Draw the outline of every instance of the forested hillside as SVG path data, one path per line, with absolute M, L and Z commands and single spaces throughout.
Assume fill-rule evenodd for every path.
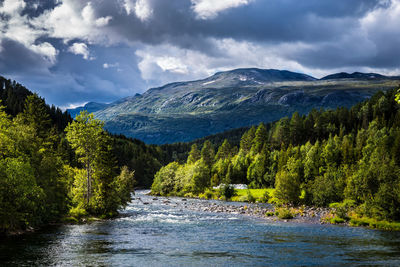
M 129 201 L 134 184 L 149 186 L 155 173 L 161 166 L 156 157 L 161 157 L 162 152 L 155 147 L 149 147 L 137 140 L 126 139 L 122 136 L 112 136 L 103 129 L 103 123 L 84 112 L 73 121 L 68 113 L 47 105 L 44 100 L 18 83 L 1 78 L 0 100 L 0 235 L 33 228 L 64 219 L 75 220 L 89 216 L 107 217 L 112 216 Z
M 267 197 L 279 203 L 327 206 L 334 202 L 348 210 L 360 215 L 380 219 L 400 221 L 400 104 L 395 100 L 397 92 L 393 90 L 385 93 L 379 92 L 370 99 L 351 108 L 339 108 L 335 110 L 313 110 L 306 116 L 296 113 L 290 118 L 286 117 L 267 127 L 263 124 L 251 128 L 243 134 L 238 148 L 226 141 L 215 149 L 210 142 L 206 141 L 200 150 L 194 143 L 185 164 L 173 162 L 164 167 L 156 174 L 152 189 L 153 194 L 168 195 L 196 195 L 220 184 L 241 183 L 247 184 L 252 188 L 275 188 L 273 195 Z

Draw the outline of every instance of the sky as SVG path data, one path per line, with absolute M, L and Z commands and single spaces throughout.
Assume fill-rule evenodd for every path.
M 309 74 L 317 78 L 336 72 L 375 72 L 388 75 L 400 75 L 400 0 L 218 0 L 0 0 L 0 75 L 15 80 L 45 98 L 47 102 L 63 108 L 79 106 L 89 101 L 104 102 L 108 103 L 170 82 L 194 80 L 208 77 L 216 72 L 239 68 L 254 67 L 266 69 L 282 69 Z

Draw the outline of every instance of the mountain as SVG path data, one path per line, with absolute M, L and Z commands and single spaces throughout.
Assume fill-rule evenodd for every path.
M 93 102 L 88 102 L 88 103 L 83 106 L 84 107 L 78 107 L 73 109 L 69 109 L 65 110 L 71 115 L 71 117 L 75 118 L 81 111 L 86 110 L 90 113 L 93 113 L 102 109 L 106 108 L 109 104 Z
M 324 108 L 333 109 L 340 106 L 349 107 L 369 97 L 379 90 L 386 90 L 395 88 L 400 83 L 400 78 L 371 74 L 354 73 L 349 75 L 341 74 L 335 74 L 319 79 L 304 74 L 278 70 L 266 70 L 251 68 L 221 72 L 202 80 L 172 83 L 159 87 L 150 89 L 144 93 L 121 99 L 95 112 L 96 117 L 105 121 L 105 126 L 109 131 L 140 139 L 148 143 L 158 144 L 189 141 L 209 135 L 235 128 L 244 127 L 262 122 L 271 122 L 290 115 L 296 111 L 306 115 L 312 108 Z
M 341 73 L 332 74 L 324 77 L 320 80 L 324 80 L 343 79 L 372 79 L 370 80 L 379 79 L 388 79 L 392 77 L 389 77 L 374 73 L 365 73 L 355 72 L 351 74 L 345 72 L 341 72 Z

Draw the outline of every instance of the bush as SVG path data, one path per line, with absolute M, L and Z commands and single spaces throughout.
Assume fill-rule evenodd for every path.
M 78 206 L 79 207 L 75 207 L 71 208 L 70 213 L 69 211 L 70 216 L 74 218 L 79 219 L 88 215 L 87 211 L 83 208 Z
M 228 200 L 232 198 L 235 194 L 235 190 L 233 186 L 231 185 L 225 185 L 221 187 L 220 192 L 222 196 L 223 196 L 225 200 Z
M 340 224 L 345 222 L 345 219 L 344 219 L 340 217 L 336 216 L 334 217 L 330 220 L 331 225 L 332 224 Z
M 237 201 L 242 202 L 248 202 L 248 197 L 246 196 L 240 196 L 237 200 Z
M 268 211 L 264 214 L 268 217 L 274 216 L 274 212 L 272 211 Z
M 265 192 L 261 198 L 260 197 L 260 202 L 265 203 L 267 203 L 269 201 L 270 197 L 269 193 L 270 192 L 266 191 Z
M 250 190 L 247 190 L 247 201 L 250 203 L 254 203 L 256 201 L 255 197 L 251 194 Z
M 292 219 L 294 218 L 294 214 L 292 213 L 290 209 L 286 208 L 281 208 L 277 210 L 275 214 L 279 217 L 277 218 L 284 219 Z
M 208 189 L 206 189 L 204 193 L 204 197 L 207 199 L 212 199 L 214 194 L 212 190 Z

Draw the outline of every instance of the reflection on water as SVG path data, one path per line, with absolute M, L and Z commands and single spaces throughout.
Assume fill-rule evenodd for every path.
M 219 266 L 311 265 L 383 265 L 400 266 L 400 233 L 346 227 L 266 222 L 262 220 L 231 214 L 219 214 L 187 210 L 187 206 L 196 204 L 200 200 L 188 200 L 184 202 L 178 198 L 170 198 L 168 202 L 163 198 L 154 199 L 139 193 L 123 213 L 120 218 L 83 225 L 69 225 L 47 228 L 37 233 L 2 240 L 0 244 L 0 266 L 11 266 L 53 265 L 62 266 Z

